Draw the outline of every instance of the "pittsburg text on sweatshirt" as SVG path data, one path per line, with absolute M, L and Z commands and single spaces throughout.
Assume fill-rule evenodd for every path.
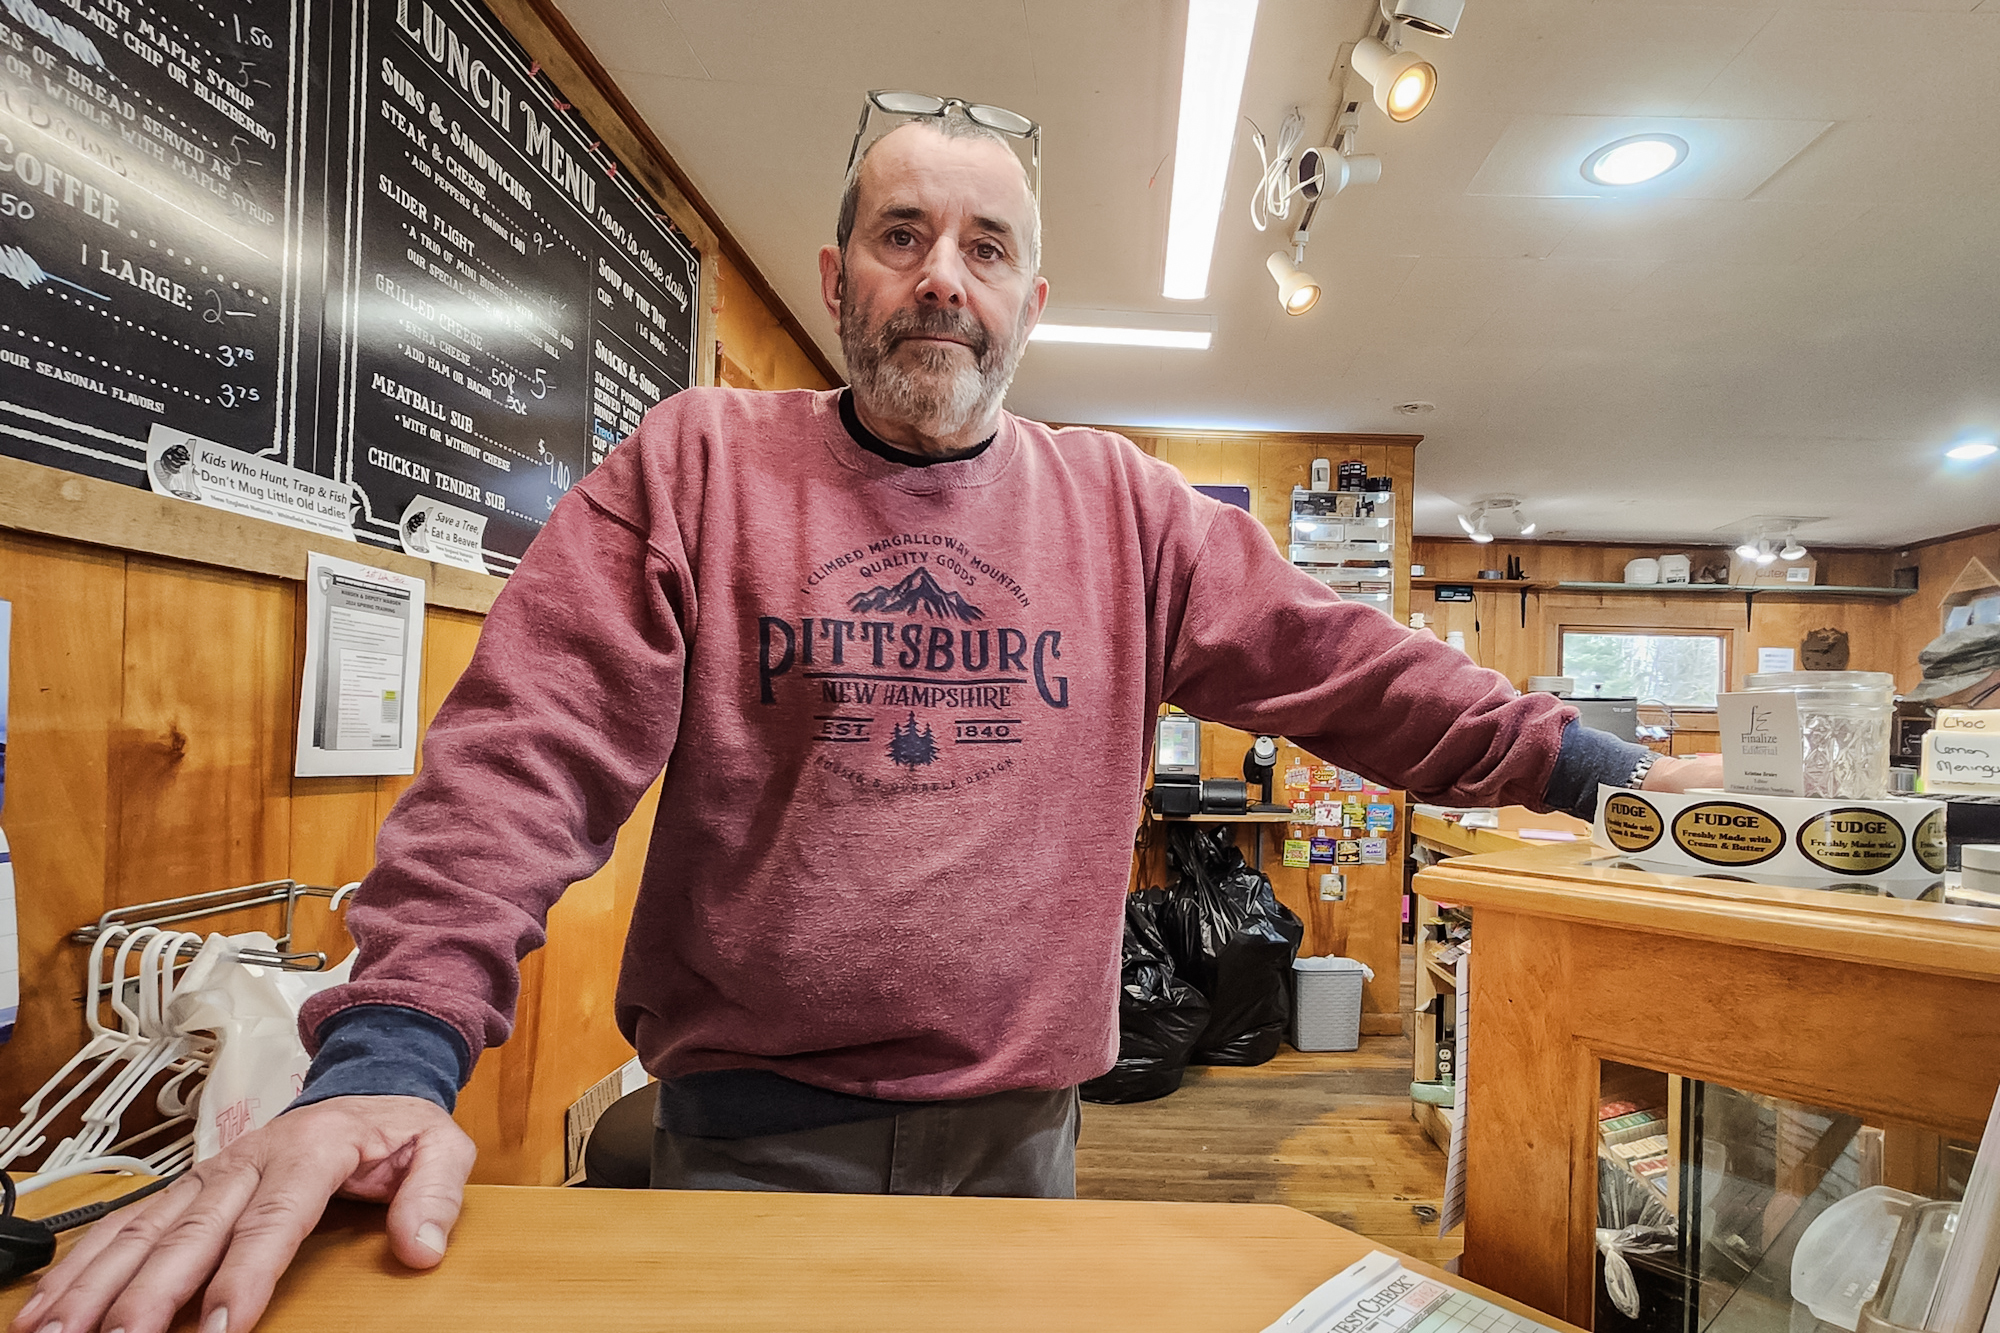
M 1576 714 L 1549 695 L 1522 695 L 1456 650 L 1337 595 L 1287 563 L 1253 518 L 1205 497 L 1118 435 L 1006 418 L 990 446 L 966 460 L 908 468 L 862 449 L 842 426 L 834 393 L 698 390 L 669 398 L 562 501 L 493 606 L 472 660 L 424 737 L 424 768 L 381 829 L 377 860 L 347 916 L 360 951 L 353 981 L 312 998 L 300 1023 L 310 1049 L 335 1032 L 302 1101 L 354 1090 L 413 1091 L 448 1104 L 483 1049 L 509 1035 L 523 955 L 542 944 L 546 913 L 567 886 L 599 869 L 635 802 L 664 766 L 664 783 L 618 986 L 617 1021 L 652 1073 L 667 1080 L 755 1070 L 847 1096 L 916 1101 L 1077 1084 L 1113 1063 L 1123 897 L 1156 711 L 1161 701 L 1247 731 L 1288 736 L 1312 753 L 1429 802 L 1535 805 L 1587 778 L 1551 783 Z M 1596 746 L 1597 769 L 1630 768 L 1632 748 Z M 370 1030 L 417 1034 L 399 1051 L 368 1040 Z

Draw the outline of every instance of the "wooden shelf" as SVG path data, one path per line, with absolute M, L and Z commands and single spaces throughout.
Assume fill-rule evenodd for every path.
M 1917 589 L 1838 585 L 1633 584 L 1618 582 L 1511 580 L 1424 576 L 1410 578 L 1411 589 L 1434 589 L 1440 586 L 1470 586 L 1476 591 L 1499 590 L 1527 592 L 1565 591 L 1618 594 L 1711 595 L 1735 594 L 1739 595 L 1836 596 L 1894 600 L 1909 596 Z
M 1477 590 L 1544 591 L 1560 585 L 1532 580 L 1504 579 L 1454 578 L 1426 576 L 1410 578 L 1411 589 L 1434 589 L 1440 586 L 1470 586 Z
M 1910 596 L 1917 589 L 1835 585 L 1636 584 L 1617 582 L 1563 582 L 1543 586 L 1558 590 L 1603 593 L 1642 593 L 1676 595 L 1711 595 L 1732 594 L 1752 596 L 1779 595 L 1808 597 L 1815 596 L 1843 596 L 1893 600 Z
M 1168 816 L 1149 811 L 1150 818 L 1161 823 L 1311 823 L 1310 817 L 1301 817 L 1291 811 L 1281 812 L 1252 812 L 1241 814 L 1222 814 L 1206 813 L 1183 816 Z

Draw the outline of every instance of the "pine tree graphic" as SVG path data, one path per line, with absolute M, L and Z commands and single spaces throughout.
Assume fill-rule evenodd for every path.
M 898 724 L 892 730 L 892 738 L 888 747 L 889 756 L 896 764 L 908 767 L 912 773 L 919 767 L 934 762 L 937 757 L 937 747 L 931 727 L 926 723 L 920 732 L 912 711 L 906 724 Z

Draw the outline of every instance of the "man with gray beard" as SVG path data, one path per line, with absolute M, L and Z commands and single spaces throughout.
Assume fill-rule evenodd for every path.
M 1598 782 L 1676 788 L 1716 775 L 1579 728 L 1575 710 L 1548 695 L 1523 696 L 1455 650 L 1338 596 L 1288 564 L 1253 518 L 1194 493 L 1174 470 L 1109 432 L 1052 429 L 1004 412 L 1002 398 L 1046 297 L 1034 188 L 1007 143 L 970 122 L 999 110 L 923 98 L 943 112 L 885 134 L 853 168 L 821 283 L 852 371 L 852 390 L 771 394 L 696 388 L 666 401 L 560 504 L 490 612 L 474 657 L 424 737 L 424 769 L 390 814 L 347 920 L 360 949 L 352 981 L 314 997 L 300 1021 L 315 1064 L 295 1105 L 156 1195 L 93 1227 L 16 1318 L 13 1333 L 160 1332 L 205 1281 L 201 1333 L 246 1333 L 333 1193 L 385 1201 L 392 1250 L 413 1269 L 441 1261 L 475 1154 L 449 1112 L 482 1050 L 509 1035 L 523 958 L 564 889 L 599 869 L 639 797 L 658 776 L 662 791 L 620 977 L 616 1020 L 659 1083 L 651 1178 L 664 1187 L 1065 1196 L 1073 1194 L 1078 1086 L 1115 1060 L 1122 906 L 1155 718 L 1164 703 L 1251 732 L 1289 736 L 1311 753 L 1432 802 L 1591 810 Z

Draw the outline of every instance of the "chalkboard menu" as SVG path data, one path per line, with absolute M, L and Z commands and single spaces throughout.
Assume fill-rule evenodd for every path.
M 438 501 L 484 519 L 484 561 L 498 573 L 513 567 L 559 497 L 660 399 L 694 382 L 698 257 L 494 19 L 468 0 L 216 0 L 0 0 L 0 293 L 0 408 L 0 453 L 144 487 L 149 444 L 164 427 L 350 487 L 356 537 L 392 547 L 412 501 Z

